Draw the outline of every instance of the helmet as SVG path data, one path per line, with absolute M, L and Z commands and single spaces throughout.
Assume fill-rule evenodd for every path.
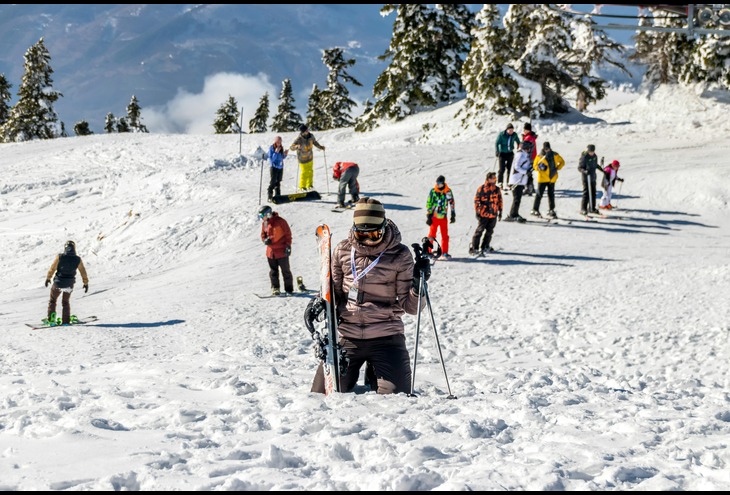
M 68 240 L 65 244 L 65 246 L 63 247 L 67 248 L 72 247 L 70 248 L 75 248 L 75 242 L 71 240 Z
M 620 164 L 618 160 L 613 160 L 611 164 L 611 166 L 614 166 L 617 170 L 620 166 Z
M 263 219 L 273 213 L 273 211 L 271 207 L 267 205 L 264 205 L 260 207 L 258 211 L 258 215 L 260 219 Z
M 308 128 L 305 124 L 301 124 L 299 127 L 299 131 L 302 133 L 307 131 L 308 129 Z

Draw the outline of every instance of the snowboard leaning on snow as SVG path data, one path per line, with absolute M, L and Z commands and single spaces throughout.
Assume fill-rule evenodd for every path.
M 67 325 L 51 324 L 47 322 L 38 324 L 34 324 L 26 323 L 26 327 L 27 326 L 34 330 L 55 328 L 64 329 L 75 326 L 88 324 L 89 323 L 95 322 L 98 320 L 97 316 L 90 316 L 82 319 L 74 321 Z

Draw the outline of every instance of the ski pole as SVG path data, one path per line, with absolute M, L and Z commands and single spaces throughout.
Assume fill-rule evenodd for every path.
M 262 190 L 263 176 L 263 165 L 264 161 L 260 158 L 260 170 L 261 168 L 260 175 L 260 182 L 259 199 L 259 203 L 257 204 L 261 205 Z
M 586 174 L 586 178 L 589 194 L 589 199 L 588 206 L 591 212 L 595 209 L 595 200 L 592 185 L 590 174 Z
M 330 195 L 330 191 L 329 178 L 327 163 L 326 156 L 326 152 L 327 151 L 323 150 L 324 161 L 323 165 L 325 169 L 325 174 L 327 181 L 327 192 L 328 196 Z
M 621 180 L 620 183 L 618 194 L 615 196 L 619 196 L 621 193 L 622 186 L 623 184 L 623 180 Z M 617 199 L 615 202 L 616 204 L 617 205 Z M 616 209 L 617 207 L 616 205 Z
M 495 173 L 497 165 L 499 158 L 500 157 L 496 157 L 493 163 L 492 167 L 490 171 Z

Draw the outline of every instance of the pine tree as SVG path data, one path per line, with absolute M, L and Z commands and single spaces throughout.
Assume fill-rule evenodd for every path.
M 262 133 L 267 131 L 267 122 L 270 114 L 269 105 L 269 95 L 267 91 L 261 98 L 257 109 L 253 118 L 249 123 L 249 133 Z
M 369 125 L 367 120 L 367 116 L 372 115 L 373 108 L 373 104 L 370 99 L 366 99 L 364 106 L 364 111 L 355 121 L 354 131 L 359 132 L 365 132 L 371 129 Z
M 636 50 L 630 59 L 647 65 L 644 81 L 650 84 L 658 84 L 675 83 L 679 81 L 681 73 L 688 70 L 688 66 L 694 46 L 694 40 L 687 38 L 686 34 L 673 32 L 656 32 L 642 32 L 640 36 L 636 36 Z M 653 25 L 659 27 L 683 27 L 685 21 L 683 16 L 675 16 L 664 11 L 660 18 L 653 17 L 654 10 L 649 8 L 652 18 L 645 17 L 641 19 L 641 25 Z
M 533 92 L 526 103 L 531 116 L 537 116 L 546 113 L 566 113 L 570 108 L 563 96 L 567 90 L 574 88 L 575 84 L 567 59 L 571 51 L 573 40 L 565 15 L 557 12 L 542 4 L 529 13 L 526 19 L 521 20 L 530 22 L 533 27 L 533 31 L 527 40 L 524 49 L 519 58 L 511 64 L 520 76 L 539 84 L 541 94 Z
M 327 81 L 327 89 L 321 92 L 320 99 L 322 110 L 326 117 L 326 121 L 322 122 L 327 126 L 319 128 L 323 130 L 353 126 L 354 122 L 351 117 L 352 107 L 357 105 L 349 96 L 349 91 L 344 83 L 348 82 L 358 86 L 363 85 L 345 71 L 348 67 L 352 67 L 355 63 L 354 59 L 344 59 L 342 48 L 333 48 L 324 51 L 322 60 L 329 70 Z
M 25 70 L 18 93 L 19 100 L 9 113 L 7 119 L 0 129 L 0 137 L 7 142 L 22 141 L 36 139 L 51 139 L 61 135 L 57 115 L 53 109 L 53 104 L 62 94 L 52 89 L 52 76 L 53 71 L 50 65 L 51 57 L 44 43 L 44 39 L 40 38 L 38 42 L 27 50 L 24 56 L 25 62 Z
M 277 132 L 287 132 L 298 131 L 299 127 L 302 123 L 302 119 L 300 115 L 293 110 L 295 110 L 293 93 L 290 79 L 286 78 L 282 83 L 282 89 L 279 98 L 280 102 L 271 127 L 272 131 Z
M 127 133 L 131 132 L 131 129 L 127 120 L 125 117 L 121 117 L 117 120 L 116 127 L 116 131 L 119 133 Z
M 618 68 L 628 75 L 631 75 L 624 65 L 613 56 L 621 56 L 625 50 L 624 46 L 610 39 L 602 29 L 598 28 L 596 23 L 589 17 L 580 17 L 573 20 L 572 27 L 575 38 L 571 51 L 568 57 L 568 63 L 572 71 L 577 92 L 576 101 L 576 109 L 583 112 L 590 103 L 594 103 L 604 98 L 606 94 L 605 89 L 606 81 L 596 76 L 594 69 L 602 65 L 612 65 Z
M 466 56 L 470 50 L 473 37 L 472 30 L 475 26 L 475 15 L 463 4 L 436 4 L 436 8 L 431 14 L 433 21 L 431 30 L 433 39 L 431 44 L 432 54 L 433 72 L 436 76 L 435 98 L 440 102 L 453 101 L 458 95 L 462 94 L 464 89 L 461 80 L 462 67 Z
M 228 100 L 222 104 L 216 113 L 217 117 L 213 124 L 215 130 L 215 134 L 236 134 L 240 133 L 240 125 L 239 123 L 240 115 L 237 102 L 233 96 L 229 95 Z
M 77 136 L 86 136 L 94 134 L 90 129 L 88 121 L 84 120 L 80 120 L 82 121 L 77 122 L 74 127 L 74 131 Z
M 104 129 L 106 133 L 114 133 L 116 130 L 116 119 L 112 112 L 110 112 L 106 115 Z
M 4 74 L 0 74 L 0 129 L 7 120 L 9 115 L 10 107 L 9 102 L 11 98 L 11 94 L 10 89 L 12 86 L 7 80 Z M 2 137 L 0 134 L 0 142 L 2 142 Z
M 476 17 L 477 24 L 473 30 L 474 37 L 469 54 L 464 63 L 462 70 L 462 83 L 466 91 L 463 122 L 464 125 L 487 111 L 501 115 L 525 111 L 519 91 L 520 87 L 514 76 L 514 71 L 507 66 L 514 54 L 507 42 L 506 30 L 501 27 L 501 17 L 497 4 L 485 4 Z
M 137 99 L 135 95 L 133 95 L 130 102 L 127 107 L 127 119 L 131 132 L 147 133 L 148 131 L 145 125 L 141 123 L 141 108 Z
M 713 34 L 701 37 L 695 44 L 691 56 L 690 70 L 685 71 L 681 77 L 682 82 L 689 84 L 700 81 L 711 83 L 717 83 L 726 90 L 730 90 L 730 37 Z
M 324 113 L 321 98 L 323 92 L 319 90 L 316 84 L 314 84 L 310 95 L 308 99 L 308 106 L 306 116 L 309 129 L 316 131 L 327 128 L 328 124 L 328 116 Z

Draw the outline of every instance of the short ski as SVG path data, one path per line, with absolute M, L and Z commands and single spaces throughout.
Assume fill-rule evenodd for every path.
M 29 327 L 34 330 L 42 329 L 61 328 L 66 328 L 72 326 L 83 325 L 95 322 L 99 319 L 95 316 L 90 316 L 81 320 L 65 325 L 60 325 L 56 324 L 52 325 L 48 324 L 34 324 L 26 323 L 25 325 Z
M 303 192 L 285 195 L 277 195 L 273 196 L 271 202 L 275 204 L 279 204 L 288 203 L 296 201 L 300 201 L 321 200 L 321 195 L 316 191 L 310 191 L 306 192 Z

